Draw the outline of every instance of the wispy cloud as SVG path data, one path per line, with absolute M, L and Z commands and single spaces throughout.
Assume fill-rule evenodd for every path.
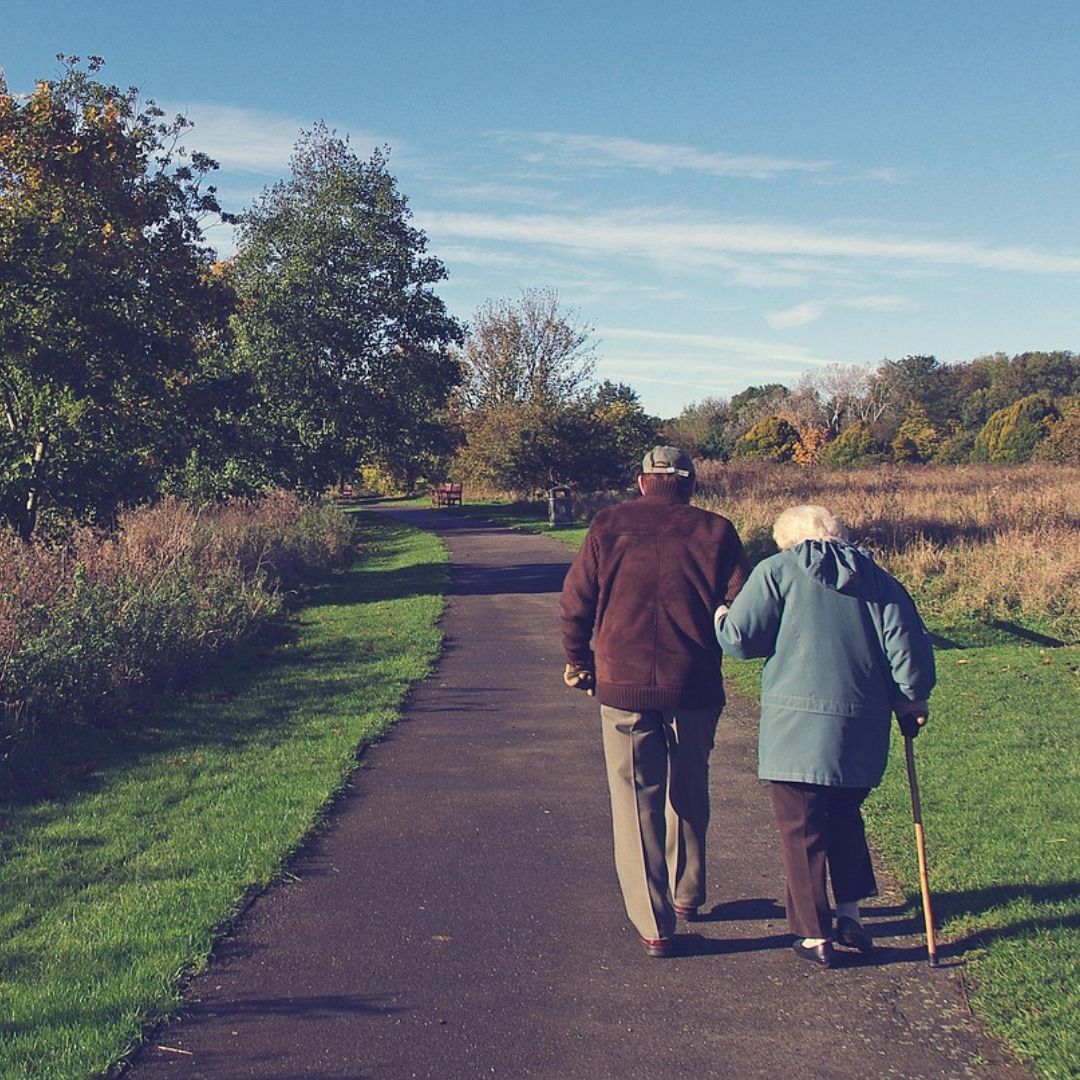
M 293 118 L 232 106 L 207 103 L 194 103 L 174 107 L 196 125 L 184 140 L 190 146 L 208 154 L 226 168 L 259 173 L 278 174 L 287 169 L 293 147 L 304 125 Z
M 977 269 L 1042 274 L 1080 274 L 1080 255 L 1060 254 L 1027 247 L 997 246 L 970 241 L 862 235 L 781 224 L 713 221 L 660 215 L 615 213 L 581 216 L 528 214 L 500 216 L 490 214 L 429 212 L 416 217 L 423 228 L 440 241 L 453 238 L 487 242 L 535 244 L 577 250 L 580 254 L 631 256 L 672 263 L 687 259 L 724 261 L 734 255 L 875 261 L 883 264 L 960 266 Z
M 910 307 L 910 302 L 906 297 L 890 295 L 871 295 L 869 296 L 811 300 L 780 310 L 765 313 L 765 318 L 769 325 L 776 329 L 784 329 L 808 324 L 820 318 L 830 309 L 882 311 L 898 311 Z
M 755 338 L 694 333 L 657 331 L 623 327 L 601 326 L 596 332 L 602 346 L 602 358 L 598 366 L 599 376 L 652 388 L 662 398 L 685 403 L 689 393 L 700 392 L 702 396 L 731 394 L 745 387 L 748 381 L 776 381 L 788 383 L 808 368 L 835 362 L 836 356 L 821 356 L 799 345 Z
M 614 327 L 599 327 L 596 334 L 605 341 L 618 341 L 635 344 L 641 343 L 706 353 L 728 355 L 736 358 L 769 361 L 786 366 L 822 365 L 832 362 L 832 358 L 819 356 L 801 345 L 752 338 L 694 333 L 657 331 L 634 328 Z M 699 359 L 698 363 L 703 371 L 709 368 L 704 359 Z M 670 358 L 670 350 L 662 353 Z
M 441 188 L 439 193 L 448 198 L 468 200 L 474 202 L 502 202 L 533 206 L 550 206 L 561 199 L 559 193 L 551 188 L 534 185 L 486 182 L 469 184 L 451 184 Z
M 754 155 L 738 155 L 707 151 L 681 144 L 655 143 L 628 138 L 548 132 L 531 133 L 495 132 L 496 136 L 504 141 L 537 147 L 526 155 L 529 161 L 541 163 L 555 161 L 606 167 L 622 166 L 666 173 L 682 170 L 696 171 L 716 176 L 768 179 L 783 173 L 820 173 L 832 168 L 832 162 Z
M 308 120 L 229 105 L 200 102 L 186 104 L 169 103 L 165 107 L 167 112 L 180 112 L 196 125 L 184 139 L 190 149 L 202 151 L 219 162 L 222 168 L 275 176 L 286 175 L 293 149 L 301 132 L 314 126 L 314 118 Z M 369 148 L 390 142 L 363 131 L 350 131 L 348 135 L 352 146 L 360 156 L 365 156 Z
M 873 183 L 894 186 L 906 183 L 910 175 L 908 171 L 894 166 L 885 166 L 866 169 L 853 173 L 840 173 L 814 177 L 813 183 L 824 186 L 836 186 L 860 183 Z

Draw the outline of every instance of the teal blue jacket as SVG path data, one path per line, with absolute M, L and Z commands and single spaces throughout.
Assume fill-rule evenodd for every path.
M 759 777 L 766 779 L 845 787 L 874 787 L 880 782 L 886 766 L 892 710 L 900 702 L 926 700 L 936 680 L 931 640 L 910 597 L 899 581 L 875 564 L 869 552 L 845 542 L 808 540 L 760 562 L 722 620 L 718 619 L 717 638 L 725 655 L 736 658 L 766 657 L 761 686 L 761 720 L 759 732 Z

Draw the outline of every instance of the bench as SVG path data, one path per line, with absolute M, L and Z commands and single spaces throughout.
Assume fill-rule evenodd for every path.
M 462 504 L 462 482 L 444 482 L 437 485 L 431 489 L 431 502 L 433 506 L 442 508 Z

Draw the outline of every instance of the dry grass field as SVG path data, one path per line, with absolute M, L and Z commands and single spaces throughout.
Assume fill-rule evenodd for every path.
M 1080 468 L 1049 465 L 934 467 L 881 467 L 851 470 L 704 462 L 700 470 L 697 503 L 732 518 L 755 558 L 772 551 L 771 524 L 781 510 L 798 502 L 826 505 L 849 525 L 854 540 L 866 547 L 915 594 L 923 614 L 943 623 L 1009 621 L 1053 633 L 1070 642 L 1080 641 Z

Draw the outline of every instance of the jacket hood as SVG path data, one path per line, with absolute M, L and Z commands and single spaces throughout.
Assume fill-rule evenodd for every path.
M 791 550 L 796 563 L 800 569 L 822 586 L 845 594 L 862 594 L 872 586 L 875 565 L 869 552 L 843 541 L 810 539 L 795 545 Z

